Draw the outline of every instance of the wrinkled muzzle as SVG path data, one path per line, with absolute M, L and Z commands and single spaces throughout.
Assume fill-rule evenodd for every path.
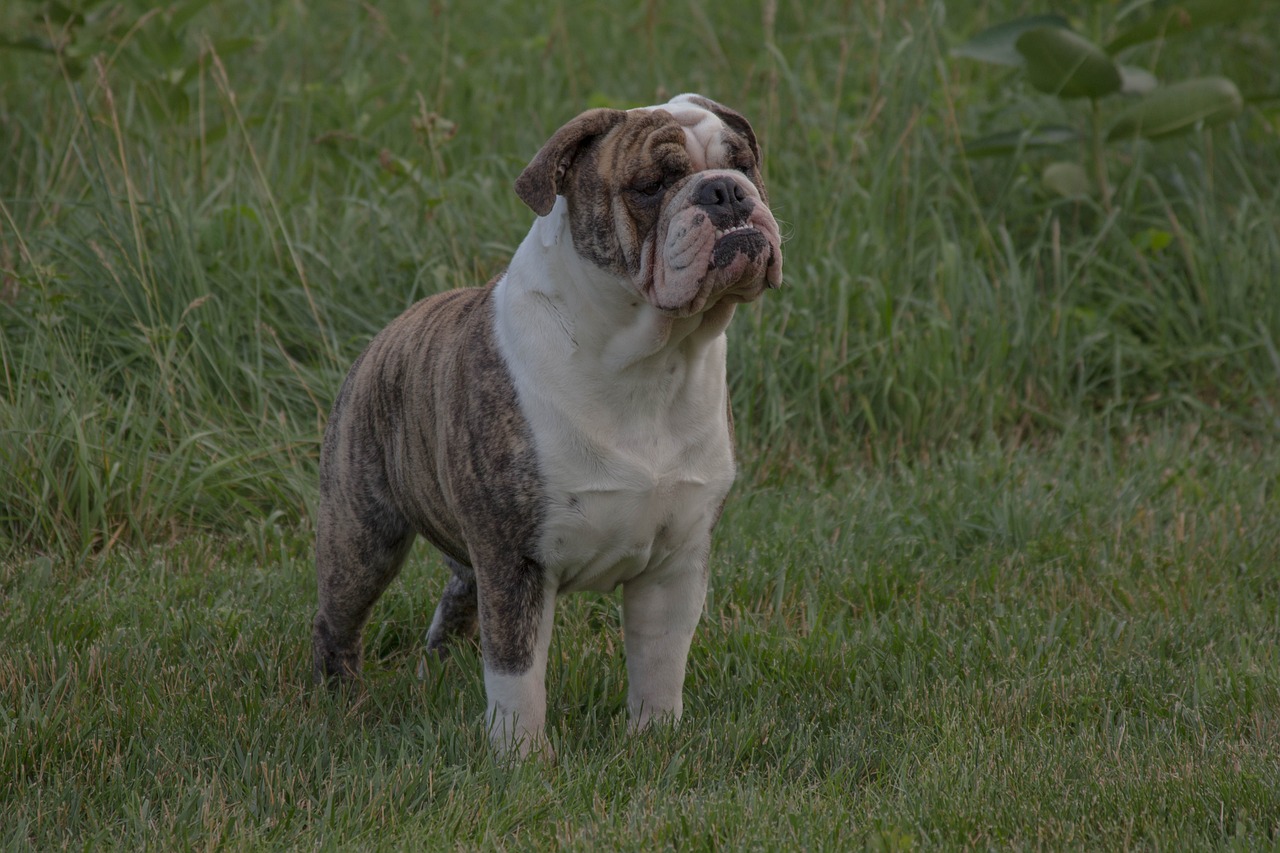
M 782 261 L 779 227 L 755 186 L 741 173 L 728 169 L 699 172 L 671 190 L 654 232 L 646 242 L 641 271 L 641 288 L 653 306 L 677 316 L 692 316 L 721 301 L 746 302 L 758 298 L 765 289 L 781 285 Z

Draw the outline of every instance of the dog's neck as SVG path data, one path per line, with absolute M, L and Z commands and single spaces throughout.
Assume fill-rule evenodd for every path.
M 654 307 L 628 283 L 597 267 L 573 251 L 556 250 L 556 246 L 571 242 L 566 200 L 560 196 L 548 216 L 539 217 L 516 252 L 498 294 L 505 310 L 518 311 L 536 332 L 537 340 L 527 339 L 525 344 L 555 348 L 579 363 L 581 369 L 624 383 L 629 373 L 645 383 L 654 371 L 670 371 L 669 361 L 700 360 L 708 346 L 722 337 L 735 309 L 732 304 L 721 304 L 689 317 L 674 318 Z

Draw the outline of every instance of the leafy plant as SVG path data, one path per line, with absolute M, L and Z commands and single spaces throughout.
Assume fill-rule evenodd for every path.
M 1074 30 L 1067 18 L 1054 14 L 1028 16 L 994 25 L 952 49 L 953 56 L 1021 69 L 1033 90 L 1068 101 L 1089 100 L 1084 130 L 1066 126 L 1032 126 L 965 141 L 966 154 L 971 157 L 1012 155 L 1074 143 L 1084 145 L 1089 168 L 1076 161 L 1054 161 L 1044 168 L 1041 179 L 1050 190 L 1067 197 L 1091 194 L 1095 189 L 1107 208 L 1111 198 L 1104 144 L 1127 138 L 1158 139 L 1216 125 L 1236 117 L 1244 108 L 1244 99 L 1234 81 L 1222 76 L 1200 77 L 1164 84 L 1148 71 L 1122 63 L 1124 54 L 1134 47 L 1214 25 L 1236 21 L 1257 10 L 1259 0 L 1192 0 L 1176 3 L 1139 3 L 1120 10 L 1109 28 L 1117 34 L 1103 46 Z M 1135 23 L 1118 29 L 1122 17 L 1135 6 L 1148 6 L 1147 14 Z M 1117 110 L 1104 109 L 1103 101 L 1117 95 L 1126 100 Z
M 35 53 L 56 60 L 59 71 L 72 81 L 81 78 L 97 56 L 108 66 L 121 68 L 133 81 L 147 84 L 142 91 L 147 108 L 185 115 L 191 104 L 194 81 L 206 61 L 208 49 L 224 58 L 255 45 L 255 39 L 231 37 L 196 46 L 200 30 L 191 24 L 212 0 L 181 0 L 163 5 L 133 2 L 114 3 L 101 0 L 29 0 L 30 13 L 21 16 L 26 24 L 14 34 L 0 34 L 0 49 Z

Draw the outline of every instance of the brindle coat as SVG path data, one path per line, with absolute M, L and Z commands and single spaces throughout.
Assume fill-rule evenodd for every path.
M 528 667 L 529 638 L 544 595 L 541 571 L 531 558 L 542 512 L 536 458 L 508 373 L 497 351 L 493 335 L 492 282 L 484 288 L 451 291 L 420 301 L 383 330 L 354 364 L 333 406 L 322 449 L 317 559 L 321 608 L 313 624 L 315 676 L 358 677 L 361 658 L 361 633 L 372 606 L 396 575 L 416 535 L 421 534 L 448 557 L 454 575 L 446 589 L 441 621 L 427 643 L 441 651 L 455 635 L 474 633 L 477 623 L 477 583 L 486 621 L 508 627 L 482 636 L 482 654 L 499 671 L 519 672 Z M 456 407 L 445 409 L 431 404 L 447 397 Z M 487 568 L 478 578 L 470 567 L 478 561 Z

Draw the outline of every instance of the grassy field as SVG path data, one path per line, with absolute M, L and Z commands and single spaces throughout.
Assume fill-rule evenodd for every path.
M 1030 121 L 1076 121 L 1088 110 L 1033 94 L 1013 73 L 952 58 L 947 49 L 977 29 L 1040 6 L 1013 2 L 648 3 L 604 12 L 586 3 L 180 3 L 160 7 L 102 0 L 68 30 L 38 1 L 0 7 L 0 844 L 7 848 L 210 847 L 905 849 L 916 847 L 1268 848 L 1280 843 L 1280 239 L 1280 67 L 1274 13 L 1135 49 L 1126 59 L 1167 77 L 1222 73 L 1239 81 L 1250 103 L 1233 123 L 1160 142 L 1109 147 L 1113 202 L 1055 199 L 1038 180 L 1043 165 L 1078 153 L 965 160 L 961 140 Z M 310 536 L 320 429 L 344 370 L 377 328 L 422 295 L 483 281 L 502 268 L 532 218 L 510 185 L 549 132 L 584 107 L 645 105 L 684 90 L 699 90 L 746 112 L 762 138 L 773 207 L 787 235 L 787 286 L 739 315 L 731 331 L 731 371 L 742 471 L 717 537 L 707 615 L 693 646 L 682 726 L 629 739 L 617 600 L 585 595 L 563 600 L 549 670 L 550 727 L 559 762 L 504 768 L 488 755 L 479 651 L 471 647 L 417 679 L 422 637 L 445 575 L 425 547 L 378 606 L 368 634 L 367 691 L 352 704 L 310 690 L 308 641 L 315 595 Z M 1067 4 L 1081 30 L 1107 38 L 1106 4 Z

